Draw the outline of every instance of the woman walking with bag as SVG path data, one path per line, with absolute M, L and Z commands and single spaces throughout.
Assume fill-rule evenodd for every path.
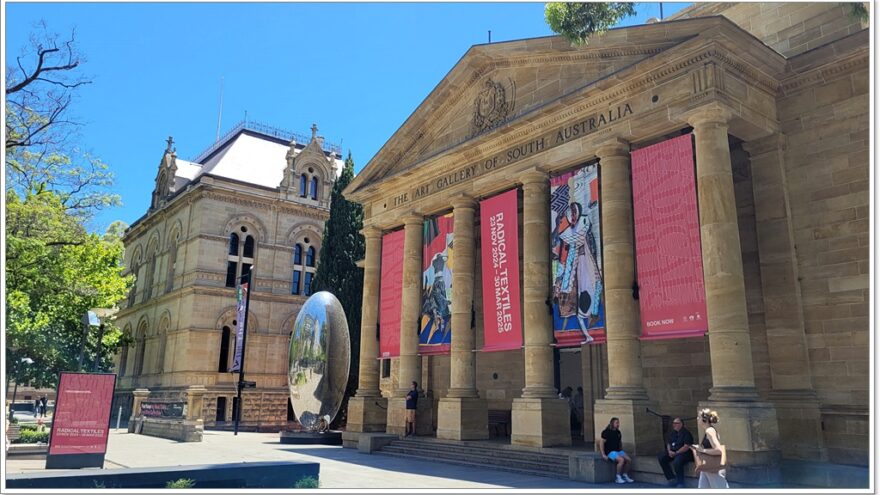
M 691 447 L 694 451 L 696 470 L 699 474 L 698 488 L 729 488 L 726 478 L 726 455 L 725 448 L 721 443 L 715 427 L 719 419 L 717 412 L 706 409 L 701 409 L 698 414 L 699 421 L 705 426 L 705 432 L 701 444 L 697 447 Z

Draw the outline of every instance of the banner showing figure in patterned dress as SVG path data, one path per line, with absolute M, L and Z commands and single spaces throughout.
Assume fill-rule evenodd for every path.
M 422 306 L 419 330 L 419 352 L 424 355 L 449 353 L 451 343 L 451 323 L 453 256 L 453 215 L 451 213 L 444 215 L 425 219 L 423 235 L 423 275 Z
M 599 343 L 604 342 L 604 307 L 600 226 L 598 165 L 592 164 L 551 179 L 551 251 L 553 327 L 558 347 L 575 346 L 590 342 Z

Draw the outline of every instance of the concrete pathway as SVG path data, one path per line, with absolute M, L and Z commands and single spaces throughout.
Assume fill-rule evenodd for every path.
M 111 431 L 104 469 L 266 461 L 307 461 L 320 463 L 320 476 L 321 488 L 384 489 L 518 488 L 527 489 L 553 488 L 558 489 L 575 489 L 662 488 L 655 485 L 638 482 L 624 485 L 608 484 L 591 484 L 561 479 L 524 475 L 506 472 L 385 456 L 363 454 L 353 449 L 344 449 L 337 446 L 297 445 L 282 445 L 277 434 L 240 432 L 236 437 L 230 432 L 206 431 L 202 442 L 185 443 L 153 437 Z M 8 460 L 6 464 L 7 474 L 42 471 L 45 460 Z

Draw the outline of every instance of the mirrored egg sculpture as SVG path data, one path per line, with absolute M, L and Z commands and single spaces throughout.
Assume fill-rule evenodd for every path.
M 308 431 L 315 431 L 321 428 L 321 419 L 329 417 L 328 426 L 339 410 L 348 381 L 351 355 L 349 331 L 344 311 L 338 299 L 330 292 L 320 291 L 311 296 L 302 307 L 295 321 L 290 341 L 288 382 L 291 402 L 294 412 L 303 428 Z

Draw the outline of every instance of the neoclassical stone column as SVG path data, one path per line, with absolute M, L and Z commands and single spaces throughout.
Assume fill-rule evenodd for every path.
M 523 188 L 523 291 L 525 387 L 520 398 L 512 399 L 512 444 L 544 447 L 571 444 L 568 402 L 558 399 L 553 383 L 552 319 L 549 310 L 551 288 L 550 239 L 550 189 L 548 173 L 537 169 L 533 169 L 520 176 Z
M 599 159 L 601 186 L 602 241 L 609 385 L 604 398 L 596 402 L 594 412 L 595 432 L 602 432 L 612 417 L 620 418 L 625 451 L 646 456 L 662 450 L 662 440 L 657 434 L 657 419 L 648 415 L 646 409 L 651 406 L 644 388 L 639 339 L 640 331 L 639 307 L 631 292 L 635 278 L 633 217 L 630 151 L 629 143 L 616 137 L 598 145 L 595 153 Z
M 709 333 L 710 359 L 713 383 L 708 400 L 699 405 L 718 410 L 724 429 L 724 440 L 731 464 L 763 466 L 767 471 L 765 481 L 774 481 L 778 476 L 779 434 L 775 408 L 770 403 L 760 402 L 756 391 L 746 302 L 741 250 L 728 137 L 728 123 L 732 112 L 718 103 L 710 103 L 688 113 L 685 117 L 694 129 L 696 148 L 696 174 L 701 235 L 702 255 Z M 759 479 L 761 474 L 754 472 L 748 475 Z
M 437 437 L 460 440 L 488 438 L 488 414 L 486 400 L 479 397 L 476 387 L 475 362 L 475 330 L 472 326 L 472 311 L 474 307 L 474 290 L 475 244 L 474 221 L 476 201 L 468 196 L 458 196 L 452 200 L 454 228 L 454 240 L 452 296 L 450 375 L 450 386 L 447 395 L 439 401 Z
M 421 363 L 418 353 L 418 328 L 420 317 L 422 280 L 422 261 L 424 217 L 414 212 L 403 218 L 404 224 L 404 245 L 400 335 L 400 351 L 398 373 L 398 388 L 394 390 L 392 398 L 388 400 L 386 432 L 394 434 L 405 434 L 405 397 L 413 381 L 419 382 L 421 378 Z M 429 400 L 419 400 L 417 415 L 417 431 L 421 434 L 430 432 L 432 405 L 428 405 Z M 420 392 L 426 385 L 419 383 Z
M 773 135 L 746 143 L 742 146 L 749 153 L 752 177 L 765 323 L 772 387 L 770 398 L 775 405 L 779 416 L 786 419 L 778 424 L 783 457 L 822 461 L 828 460 L 822 429 L 820 408 L 813 383 L 804 325 L 802 300 L 798 278 L 797 257 L 791 220 L 785 165 L 786 137 L 780 134 Z
M 362 313 L 358 381 L 358 388 L 354 397 L 349 400 L 347 432 L 363 433 L 385 431 L 387 400 L 381 397 L 379 386 L 379 377 L 378 340 L 376 336 L 378 326 L 379 294 L 381 271 L 381 255 L 382 233 L 380 229 L 368 225 L 361 231 L 365 239 L 364 277 L 362 303 Z

